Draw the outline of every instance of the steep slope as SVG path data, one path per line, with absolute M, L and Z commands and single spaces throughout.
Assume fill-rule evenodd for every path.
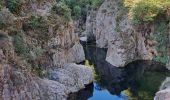
M 28 100 L 66 100 L 69 93 L 78 91 L 83 88 L 87 84 L 93 82 L 92 71 L 89 67 L 75 64 L 81 62 L 85 59 L 84 54 L 83 48 L 79 42 L 79 38 L 74 32 L 74 28 L 73 21 L 64 17 L 63 14 L 59 14 L 53 7 L 56 6 L 56 2 L 52 0 L 36 0 L 38 1 L 23 0 L 23 2 L 19 2 L 18 9 L 13 11 L 6 4 L 1 1 L 0 20 L 0 60 L 0 100 L 17 100 L 21 99 Z M 7 3 L 16 3 L 9 1 L 3 1 Z M 8 7 L 8 9 L 4 8 Z

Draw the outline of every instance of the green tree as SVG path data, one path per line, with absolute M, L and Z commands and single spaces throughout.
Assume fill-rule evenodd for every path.
M 54 11 L 56 12 L 54 13 L 58 13 L 57 14 L 62 16 L 66 18 L 66 19 L 70 19 L 71 17 L 71 10 L 68 5 L 64 4 L 66 3 L 62 1 L 60 1 L 54 5 L 52 9 Z
M 76 17 L 80 17 L 81 15 L 81 10 L 80 6 L 75 6 L 73 9 L 73 15 Z

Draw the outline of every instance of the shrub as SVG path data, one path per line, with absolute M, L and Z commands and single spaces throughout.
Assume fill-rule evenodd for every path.
M 31 16 L 28 21 L 24 24 L 24 29 L 27 28 L 35 29 L 36 28 L 41 27 L 42 17 L 35 16 Z
M 80 17 L 81 15 L 81 10 L 80 6 L 75 6 L 73 9 L 73 15 L 76 17 Z
M 168 6 L 166 5 L 170 3 L 170 1 L 168 0 L 163 0 L 165 1 L 159 0 L 125 0 L 124 2 L 125 6 L 129 8 L 129 15 L 132 20 L 135 24 L 140 24 L 142 22 L 150 21 L 154 21 L 155 17 L 156 17 L 160 14 L 164 13 Z
M 30 56 L 32 60 L 34 60 L 38 58 L 43 54 L 45 50 L 40 47 L 35 47 L 35 49 L 34 47 L 32 51 L 30 51 Z
M 92 8 L 97 8 L 102 4 L 103 0 L 90 0 L 90 1 Z
M 14 14 L 19 14 L 21 10 L 22 2 L 23 4 L 24 0 L 7 0 L 6 3 L 6 7 Z
M 61 1 L 65 3 L 71 10 L 71 15 L 76 18 L 86 17 L 87 9 L 90 8 L 95 9 L 99 7 L 102 3 L 104 0 L 57 0 L 57 2 L 61 2 Z
M 14 18 L 13 14 L 11 14 L 9 10 L 5 8 L 3 8 L 0 12 L 0 28 L 6 27 L 12 25 L 14 22 L 15 16 Z
M 154 36 L 155 40 L 159 43 L 157 44 L 156 45 L 156 49 L 158 52 L 158 54 L 155 58 L 155 60 L 163 63 L 166 63 L 168 54 L 167 55 L 167 50 L 168 38 L 168 34 L 167 30 L 168 26 L 167 27 L 166 21 L 163 21 L 159 20 L 159 23 L 158 21 L 156 25 L 155 23 L 155 29 Z
M 154 60 L 159 62 L 166 63 L 168 58 L 167 56 L 159 56 L 161 55 L 157 56 L 154 58 Z
M 20 56 L 22 56 L 27 57 L 28 55 L 28 49 L 27 45 L 24 40 L 23 37 L 23 33 L 19 33 L 13 36 L 13 43 L 15 50 L 16 53 Z
M 66 2 L 61 1 L 60 2 L 55 4 L 52 8 L 52 11 L 54 11 L 59 15 L 63 16 L 65 18 L 70 20 L 71 18 L 71 9 L 64 3 Z

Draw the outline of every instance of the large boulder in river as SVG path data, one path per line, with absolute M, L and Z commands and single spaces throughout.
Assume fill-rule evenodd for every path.
M 148 52 L 144 42 L 145 40 L 145 38 L 140 34 L 136 32 L 131 22 L 128 17 L 127 9 L 123 6 L 123 1 L 121 0 L 104 0 L 106 1 L 102 4 L 97 13 L 96 20 L 96 41 L 97 47 L 102 48 L 108 48 L 106 59 L 106 61 L 107 61 L 111 64 L 118 67 L 123 66 L 128 63 L 134 60 L 139 59 L 150 59 L 148 55 Z
M 162 90 L 158 92 L 157 92 L 155 97 L 154 100 L 170 100 L 170 89 L 169 88 L 167 89 Z
M 167 77 L 163 83 L 162 84 L 160 88 L 160 91 L 157 92 L 155 96 L 154 100 L 170 100 L 170 77 Z
M 93 79 L 93 76 L 92 69 L 86 66 L 82 65 L 78 65 L 71 63 L 73 64 L 67 64 L 62 68 L 50 70 L 48 73 L 48 78 L 51 80 L 53 80 L 65 85 L 71 92 L 76 92 L 81 89 L 86 87 L 84 86 L 90 83 L 92 83 Z

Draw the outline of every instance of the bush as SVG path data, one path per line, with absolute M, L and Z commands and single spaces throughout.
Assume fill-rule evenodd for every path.
M 168 56 L 167 51 L 168 47 L 167 49 L 168 39 L 168 34 L 167 29 L 168 27 L 166 21 L 163 21 L 159 20 L 159 23 L 158 21 L 156 25 L 155 23 L 155 29 L 154 36 L 155 40 L 159 43 L 156 44 L 156 49 L 158 53 L 158 54 L 155 58 L 155 60 L 163 63 L 166 63 L 168 57 L 166 56 Z
M 76 17 L 80 17 L 81 15 L 81 10 L 80 6 L 75 6 L 73 9 L 73 15 Z
M 102 5 L 103 0 L 90 0 L 90 1 L 92 8 L 95 8 L 93 9 L 100 7 L 101 3 Z
M 42 17 L 35 16 L 31 16 L 28 21 L 24 24 L 24 28 L 26 31 L 26 28 L 30 29 L 28 28 L 34 29 L 40 27 L 41 27 L 42 23 L 41 24 L 42 20 Z
M 160 14 L 164 13 L 166 9 L 167 10 L 168 8 L 166 7 L 170 7 L 166 5 L 169 4 L 170 4 L 170 1 L 168 0 L 163 1 L 161 0 L 125 0 L 124 5 L 125 3 L 125 6 L 129 8 L 129 15 L 132 20 L 135 24 L 140 24 L 141 22 L 154 21 L 155 18 Z
M 148 2 L 140 1 L 142 2 L 138 2 L 134 8 L 133 7 L 132 12 L 136 12 L 132 14 L 133 18 L 133 20 L 136 24 L 137 23 L 144 21 L 153 21 L 154 20 L 154 16 L 155 18 L 158 14 L 160 10 L 160 8 L 156 5 Z
M 102 3 L 104 0 L 57 0 L 57 2 L 64 2 L 71 10 L 71 15 L 76 18 L 86 17 L 87 9 L 90 8 L 95 9 L 99 7 Z
M 61 1 L 60 2 L 55 4 L 52 8 L 53 12 L 54 11 L 59 15 L 63 16 L 65 18 L 70 20 L 71 18 L 71 9 L 64 3 L 66 2 Z
M 20 56 L 27 57 L 28 55 L 28 48 L 23 38 L 23 34 L 21 33 L 19 33 L 13 36 L 13 43 L 15 50 L 16 53 Z
M 6 7 L 14 14 L 19 14 L 21 10 L 22 2 L 23 4 L 24 0 L 7 0 L 6 3 Z
M 30 57 L 33 61 L 34 60 L 38 58 L 43 54 L 45 50 L 40 47 L 35 47 L 35 49 L 34 47 L 32 51 L 30 51 Z
M 6 27 L 12 25 L 14 22 L 15 17 L 14 17 L 12 13 L 11 15 L 11 13 L 8 9 L 4 8 L 0 11 L 0 28 Z

